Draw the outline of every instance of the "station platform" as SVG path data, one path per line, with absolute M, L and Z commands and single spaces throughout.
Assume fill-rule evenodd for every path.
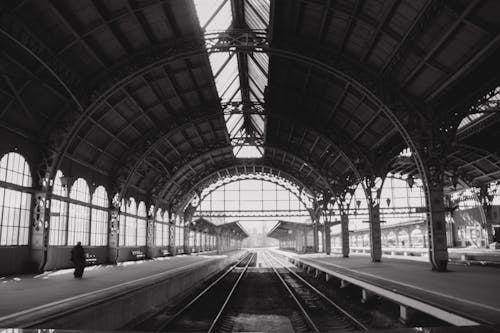
M 118 294 L 126 293 L 128 289 L 136 288 L 141 285 L 156 283 L 180 274 L 191 274 L 202 267 L 228 262 L 242 256 L 247 251 L 241 250 L 233 250 L 221 254 L 211 253 L 201 253 L 171 257 L 158 258 L 151 260 L 132 261 L 119 263 L 115 265 L 100 265 L 86 267 L 83 279 L 75 279 L 73 275 L 73 269 L 66 269 L 46 272 L 38 275 L 28 274 L 0 278 L 0 327 L 20 327 L 5 324 L 15 323 L 17 317 L 29 317 L 45 311 L 54 311 L 58 308 L 78 307 L 86 300 L 94 301 Z
M 297 265 L 323 273 L 357 285 L 376 294 L 432 315 L 439 314 L 443 320 L 460 325 L 468 325 L 476 323 L 498 326 L 500 322 L 500 289 L 498 285 L 500 274 L 500 269 L 496 267 L 483 266 L 449 265 L 449 272 L 442 273 L 432 272 L 428 263 L 418 261 L 392 258 L 383 258 L 381 263 L 372 263 L 369 256 L 359 255 L 352 255 L 347 258 L 335 255 L 313 254 L 300 254 L 274 249 L 276 253 L 288 257 L 290 261 Z

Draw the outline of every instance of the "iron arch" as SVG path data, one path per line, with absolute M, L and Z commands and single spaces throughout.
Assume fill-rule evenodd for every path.
M 126 71 L 120 72 L 115 72 L 115 76 L 106 82 L 102 87 L 98 87 L 94 94 L 95 98 L 73 124 L 62 144 L 55 149 L 56 155 L 46 170 L 48 178 L 53 178 L 53 173 L 60 165 L 69 147 L 86 121 L 106 99 L 132 79 L 153 69 L 173 61 L 204 53 L 223 52 L 233 51 L 238 52 L 262 52 L 291 59 L 312 65 L 319 70 L 334 76 L 348 83 L 362 93 L 369 97 L 395 126 L 407 145 L 412 149 L 420 173 L 425 177 L 423 162 L 411 137 L 402 122 L 388 104 L 396 105 L 402 99 L 394 97 L 395 101 L 384 102 L 382 98 L 387 98 L 387 91 L 385 95 L 373 91 L 361 82 L 367 82 L 366 78 L 371 78 L 371 82 L 378 82 L 377 78 L 363 72 L 364 77 L 357 79 L 360 71 L 360 66 L 354 67 L 346 62 L 340 62 L 341 69 L 336 68 L 320 60 L 288 50 L 276 48 L 269 45 L 265 33 L 250 31 L 227 31 L 222 33 L 205 34 L 206 46 L 198 40 L 177 41 L 172 47 L 155 48 L 151 55 L 141 57 L 139 63 L 126 64 Z

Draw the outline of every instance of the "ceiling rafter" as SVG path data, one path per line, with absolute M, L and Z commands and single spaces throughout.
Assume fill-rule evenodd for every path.
M 55 4 L 53 0 L 49 0 L 51 1 L 47 1 L 51 10 L 61 21 L 64 25 L 74 37 L 87 51 L 93 58 L 96 61 L 104 68 L 108 67 L 105 60 L 104 61 L 102 55 L 97 54 L 97 51 L 92 48 L 86 41 L 85 39 L 81 37 L 76 28 L 71 24 L 69 19 L 63 13 L 61 8 Z M 60 51 L 55 54 L 60 55 L 67 49 L 63 47 Z
M 415 68 L 406 76 L 404 81 L 401 83 L 401 87 L 407 86 L 413 79 L 429 61 L 442 46 L 460 26 L 463 22 L 463 19 L 471 13 L 471 11 L 481 2 L 478 0 L 472 0 L 468 5 L 466 9 L 462 12 L 460 16 L 446 31 L 430 50 L 426 52 L 425 56 L 423 58 Z
M 113 34 L 113 35 L 120 44 L 124 50 L 127 54 L 131 54 L 134 50 L 129 39 L 116 27 L 114 23 L 108 23 L 107 27 Z M 106 9 L 103 3 L 96 0 L 91 0 L 97 12 L 100 16 L 103 21 L 106 21 L 106 12 L 105 14 Z
M 402 0 L 390 0 L 390 4 L 387 6 L 381 16 L 381 18 L 376 27 L 374 32 L 372 34 L 371 39 L 367 41 L 364 51 L 360 58 L 361 62 L 365 62 L 370 55 L 377 42 L 380 38 L 387 24 L 398 7 L 401 4 Z
M 428 28 L 428 23 L 434 20 L 439 15 L 442 2 L 433 0 L 427 0 L 423 7 L 418 13 L 413 22 L 402 37 L 401 39 L 398 38 L 394 39 L 399 41 L 396 46 L 382 66 L 379 71 L 380 75 L 384 76 L 394 68 L 398 63 L 404 59 L 406 54 L 410 51 L 417 36 L 424 30 Z
M 346 28 L 341 41 L 339 49 L 340 49 L 340 52 L 343 52 L 351 34 L 354 28 L 355 23 L 363 5 L 365 0 L 355 0 L 356 2 L 352 11 L 348 17 L 347 28 Z

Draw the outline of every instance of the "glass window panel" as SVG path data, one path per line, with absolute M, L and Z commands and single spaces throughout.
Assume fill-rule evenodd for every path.
M 50 220 L 49 241 L 49 245 L 66 245 L 66 234 L 67 230 L 66 226 L 67 214 L 67 203 L 56 199 L 51 200 Z
M 78 178 L 73 184 L 71 187 L 70 194 L 70 198 L 76 200 L 87 203 L 90 203 L 90 195 L 89 188 L 86 182 L 83 178 Z
M 250 200 L 251 201 L 260 200 L 258 201 L 262 200 L 262 192 L 260 191 L 246 191 L 241 193 L 241 199 L 239 200 L 243 201 L 241 202 Z
M 91 244 L 89 245 L 96 246 L 106 246 L 108 242 L 108 226 L 109 214 L 107 210 L 99 209 L 95 208 L 92 209 L 91 230 Z
M 251 121 L 258 133 L 258 134 L 262 136 L 264 133 L 265 121 L 265 117 L 261 115 L 251 115 Z
M 265 190 L 267 191 L 263 191 L 263 200 L 272 200 L 272 201 L 276 200 L 276 193 L 275 191 L 271 191 Z
M 94 192 L 94 193 L 92 197 L 92 204 L 101 207 L 108 208 L 108 197 L 106 189 L 102 186 L 98 186 Z
M 136 216 L 126 215 L 125 220 L 125 246 L 136 246 L 137 242 L 137 218 Z
M 276 201 L 272 200 L 274 201 L 264 201 L 263 204 L 263 209 L 267 211 L 273 211 L 277 209 L 277 205 Z
M 212 193 L 211 200 L 215 200 L 217 201 L 224 200 L 224 191 L 215 191 L 213 192 Z
M 89 245 L 89 237 L 90 215 L 90 208 L 79 204 L 70 203 L 69 207 L 68 232 L 68 241 L 67 245 L 74 245 L 80 241 L 84 245 Z
M 277 201 L 277 209 L 280 210 L 289 210 L 289 201 Z
M 140 217 L 147 217 L 147 211 L 145 203 L 142 201 L 139 203 L 137 215 Z
M 242 201 L 240 205 L 241 210 L 247 211 L 251 211 L 255 210 L 260 211 L 262 210 L 262 201 Z
M 232 21 L 231 4 L 231 0 L 194 0 L 195 8 L 197 13 L 201 28 L 207 31 L 214 31 L 226 30 L 230 25 Z
M 30 222 L 31 202 L 31 194 L 16 190 L 0 188 L 0 246 L 19 245 L 28 245 L 28 239 Z M 16 153 L 7 153 L 0 160 L 0 180 L 3 181 L 30 188 L 32 180 L 29 167 L 24 157 Z
M 263 149 L 259 147 L 255 146 L 242 146 L 240 147 L 234 147 L 233 150 L 234 155 L 235 154 L 236 158 L 261 158 L 263 155 Z
M 162 245 L 164 246 L 168 246 L 169 244 L 169 229 L 170 229 L 168 224 L 164 224 L 163 227 L 163 241 Z
M 212 208 L 210 209 L 217 211 L 223 211 L 224 209 L 224 201 L 212 201 Z
M 277 191 L 277 200 L 289 200 L 289 192 L 285 190 L 280 189 L 280 190 Z
M 236 181 L 234 182 L 229 183 L 225 185 L 224 186 L 226 191 L 239 191 L 239 188 L 240 182 Z
M 225 202 L 226 206 L 226 210 L 230 211 L 232 210 L 234 211 L 239 210 L 239 201 L 227 201 Z
M 158 246 L 163 245 L 163 232 L 162 227 L 163 229 L 163 224 L 159 222 L 155 221 L 155 245 Z
M 63 197 L 66 197 L 67 193 L 66 189 L 67 188 L 62 185 L 62 178 L 64 177 L 63 173 L 59 170 L 56 172 L 56 176 L 54 180 L 53 189 L 53 194 Z
M 31 187 L 32 179 L 28 163 L 26 161 L 23 156 L 17 153 L 7 153 L 1 158 L 0 163 L 0 181 L 2 181 L 26 187 Z
M 146 246 L 146 237 L 147 227 L 147 223 L 145 219 L 138 219 L 137 222 L 137 246 Z

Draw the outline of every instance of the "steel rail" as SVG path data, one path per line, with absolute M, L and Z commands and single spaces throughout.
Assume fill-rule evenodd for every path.
M 276 256 L 272 254 L 268 254 L 272 259 L 281 264 L 283 268 L 287 269 L 287 271 L 297 278 L 318 295 L 323 299 L 339 311 L 345 316 L 354 324 L 359 328 L 365 331 L 369 329 L 363 324 L 346 311 L 339 306 L 339 305 L 334 302 L 327 296 L 312 285 L 295 272 L 285 265 L 284 265 L 282 261 L 276 258 Z
M 250 259 L 245 266 L 243 270 L 234 284 L 225 301 L 221 307 L 217 315 L 213 321 L 208 331 L 208 333 L 212 333 L 214 331 L 215 327 L 222 315 L 234 292 L 239 284 L 239 283 L 247 271 L 249 266 L 253 259 L 256 255 L 256 253 L 253 253 Z
M 248 258 L 250 254 L 240 260 L 232 266 L 222 275 L 213 282 L 206 288 L 202 291 L 186 305 L 178 311 L 169 319 L 158 328 L 154 331 L 157 332 L 163 331 L 167 327 L 176 319 L 187 309 L 216 285 L 222 280 L 237 267 L 241 263 Z M 248 262 L 245 267 L 247 267 L 252 260 L 255 254 L 254 252 L 251 256 Z
M 270 256 L 266 253 L 268 251 L 262 252 L 265 253 L 266 260 L 270 265 L 270 266 L 285 288 L 289 293 L 302 313 L 303 316 L 306 320 L 311 328 L 316 332 L 320 332 L 320 331 L 314 323 L 312 319 L 302 305 L 288 285 L 284 280 L 280 274 L 272 263 L 270 259 L 269 261 Z

